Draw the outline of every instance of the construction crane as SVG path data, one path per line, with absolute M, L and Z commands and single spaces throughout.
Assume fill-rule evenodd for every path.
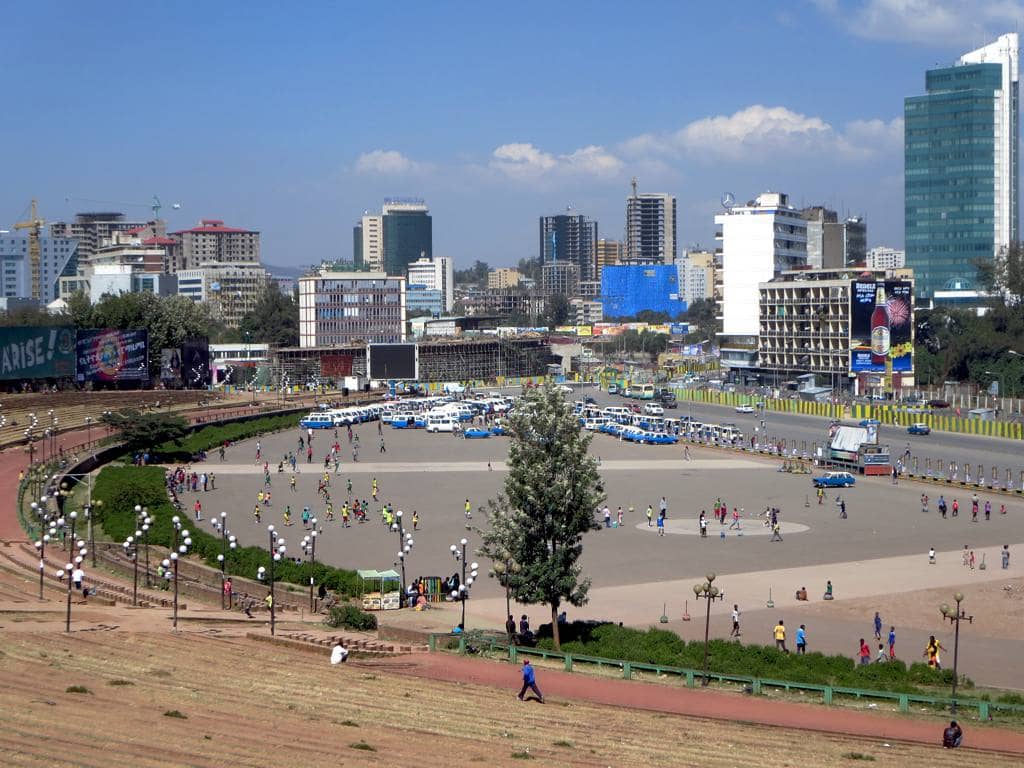
M 77 196 L 67 196 L 64 202 L 69 203 L 74 201 L 122 207 L 148 207 L 153 211 L 153 220 L 159 220 L 160 211 L 163 206 L 158 196 L 154 194 L 149 203 L 142 203 L 91 199 Z M 177 210 L 181 208 L 181 203 L 175 203 L 171 206 L 173 210 Z
M 15 223 L 15 229 L 22 230 L 28 230 L 30 271 L 31 271 L 31 298 L 40 302 L 42 298 L 41 289 L 41 248 L 39 239 L 41 230 L 46 224 L 45 220 L 39 217 L 37 210 L 37 200 L 32 198 L 30 208 L 30 216 L 29 220 Z

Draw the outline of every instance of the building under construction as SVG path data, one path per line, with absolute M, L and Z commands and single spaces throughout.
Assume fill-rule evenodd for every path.
M 441 382 L 486 381 L 547 375 L 549 364 L 559 361 L 552 357 L 550 344 L 546 336 L 504 338 L 489 335 L 477 337 L 418 342 L 419 382 Z M 341 386 L 345 377 L 367 378 L 366 345 L 353 345 L 344 347 L 282 348 L 272 351 L 272 365 L 279 381 L 287 380 L 291 385 L 322 384 Z

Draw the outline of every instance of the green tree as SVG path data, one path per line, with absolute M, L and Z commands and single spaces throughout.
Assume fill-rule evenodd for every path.
M 291 298 L 282 294 L 275 284 L 269 284 L 261 294 L 253 311 L 245 316 L 241 321 L 239 338 L 246 338 L 247 332 L 252 341 L 266 343 L 276 346 L 297 346 L 299 338 L 299 316 L 298 303 Z
M 63 325 L 70 321 L 65 313 L 51 314 L 44 308 L 36 306 L 13 310 L 0 313 L 0 327 L 26 327 L 56 325 Z
M 486 286 L 487 278 L 490 268 L 486 262 L 476 260 L 471 267 L 461 270 L 454 270 L 454 280 L 457 285 L 474 285 L 480 287 Z
M 594 528 L 594 511 L 604 499 L 595 458 L 587 453 L 592 435 L 582 430 L 568 403 L 552 383 L 526 392 L 508 421 L 511 443 L 503 497 L 489 503 L 492 524 L 483 535 L 482 551 L 495 562 L 509 556 L 519 565 L 519 572 L 508 574 L 506 581 L 515 600 L 527 604 L 545 604 L 550 606 L 554 646 L 559 649 L 558 610 L 564 602 L 579 607 L 586 603 L 590 580 L 584 577 L 579 561 L 582 554 L 584 533 Z
M 534 280 L 538 285 L 541 281 L 542 263 L 538 256 L 533 258 L 524 258 L 519 260 L 516 269 L 522 276 Z
M 560 294 L 554 294 L 547 298 L 545 309 L 545 322 L 550 327 L 565 325 L 568 321 L 571 307 L 568 298 Z
M 717 303 L 710 299 L 697 299 L 689 305 L 685 314 L 686 321 L 700 329 L 707 337 L 711 337 L 721 330 L 720 322 L 717 317 L 718 311 Z
M 178 443 L 188 430 L 188 423 L 183 417 L 164 413 L 142 413 L 133 409 L 125 409 L 107 414 L 100 418 L 103 422 L 119 432 L 128 450 L 132 452 L 151 449 L 166 442 Z

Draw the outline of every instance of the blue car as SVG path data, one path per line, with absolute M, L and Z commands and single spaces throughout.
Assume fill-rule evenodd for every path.
M 815 488 L 828 488 L 839 487 L 844 488 L 853 486 L 857 480 L 850 472 L 832 471 L 820 476 L 813 478 L 812 482 Z
M 926 423 L 915 423 L 906 428 L 909 435 L 919 435 L 924 436 L 929 435 L 931 430 L 929 425 Z
M 870 418 L 860 420 L 859 424 L 861 427 L 878 426 L 880 425 L 880 421 L 876 419 Z
M 487 438 L 491 437 L 491 432 L 486 429 L 472 427 L 464 430 L 464 437 L 468 439 L 474 439 Z
M 506 435 L 506 431 L 504 427 L 500 425 L 497 425 L 490 428 L 491 434 L 495 436 L 502 436 Z

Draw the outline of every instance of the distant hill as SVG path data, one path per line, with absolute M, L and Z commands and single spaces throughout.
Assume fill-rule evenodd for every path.
M 297 279 L 306 273 L 310 269 L 306 266 L 280 266 L 264 263 L 264 268 L 271 274 L 276 277 L 293 278 Z

